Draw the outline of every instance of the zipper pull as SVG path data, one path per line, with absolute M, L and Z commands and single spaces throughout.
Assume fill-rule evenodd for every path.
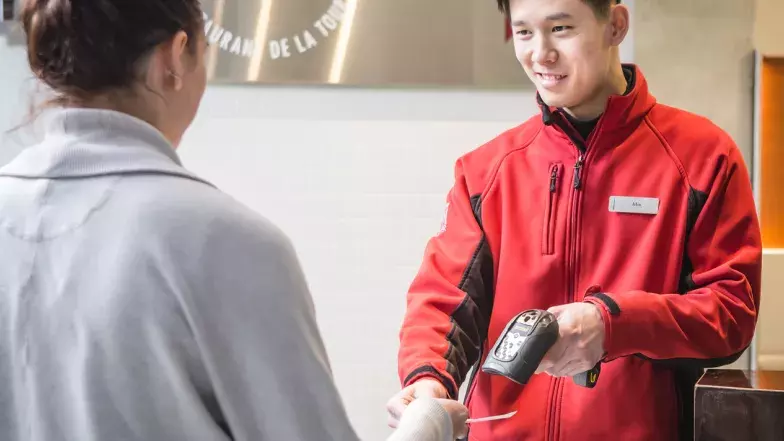
M 576 189 L 580 189 L 581 187 L 581 169 L 583 165 L 584 160 L 583 155 L 580 155 L 580 156 L 574 167 L 574 188 Z
M 551 194 L 556 192 L 557 172 L 558 168 L 557 166 L 553 166 L 550 177 L 550 190 Z

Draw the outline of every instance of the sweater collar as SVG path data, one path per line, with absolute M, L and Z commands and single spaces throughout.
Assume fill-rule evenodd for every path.
M 0 170 L 0 176 L 24 178 L 64 179 L 129 174 L 160 174 L 176 176 L 209 183 L 183 168 L 182 164 L 172 145 L 157 129 L 142 120 L 121 112 L 99 109 L 58 108 L 44 112 L 34 126 L 43 129 L 43 140 L 25 149 L 13 160 Z

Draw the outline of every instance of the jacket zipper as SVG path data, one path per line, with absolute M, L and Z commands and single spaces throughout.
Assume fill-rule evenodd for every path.
M 585 154 L 581 152 L 574 167 L 574 190 L 580 190 L 582 186 L 581 172 L 584 164 L 584 158 Z
M 557 127 L 561 129 L 569 138 L 577 150 L 578 158 L 574 166 L 574 173 L 572 189 L 570 193 L 570 208 L 568 228 L 569 238 L 567 261 L 567 272 L 569 276 L 568 295 L 567 303 L 574 302 L 576 286 L 576 272 L 577 248 L 576 244 L 577 226 L 577 214 L 580 196 L 584 181 L 584 167 L 588 149 L 584 141 L 578 137 L 574 136 L 568 128 L 556 123 Z M 548 430 L 548 440 L 557 441 L 559 433 L 556 429 L 556 419 L 560 410 L 563 378 L 554 378 L 554 384 L 551 392 L 550 405 L 550 426 Z
M 554 164 L 550 167 L 549 180 L 549 187 L 547 197 L 547 201 L 545 209 L 545 219 L 543 229 L 542 254 L 546 255 L 550 255 L 554 254 L 554 241 L 556 220 L 558 189 L 558 173 L 560 168 L 560 164 Z

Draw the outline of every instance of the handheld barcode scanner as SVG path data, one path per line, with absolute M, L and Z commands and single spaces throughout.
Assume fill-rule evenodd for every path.
M 488 355 L 482 367 L 483 372 L 495 375 L 501 375 L 521 385 L 526 384 L 537 368 L 548 351 L 555 343 L 559 336 L 559 329 L 557 319 L 552 313 L 542 310 L 529 310 L 521 313 L 510 321 Z M 594 368 L 573 377 L 574 382 L 578 385 L 589 388 L 593 388 L 597 382 L 600 371 L 600 366 L 598 362 Z

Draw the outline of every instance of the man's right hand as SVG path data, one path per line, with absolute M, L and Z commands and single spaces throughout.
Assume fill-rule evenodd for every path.
M 397 428 L 399 422 L 405 409 L 414 399 L 422 397 L 429 397 L 439 399 L 445 399 L 449 397 L 446 389 L 439 381 L 429 378 L 424 378 L 417 381 L 403 389 L 390 399 L 387 404 L 388 418 L 388 425 L 392 428 Z

